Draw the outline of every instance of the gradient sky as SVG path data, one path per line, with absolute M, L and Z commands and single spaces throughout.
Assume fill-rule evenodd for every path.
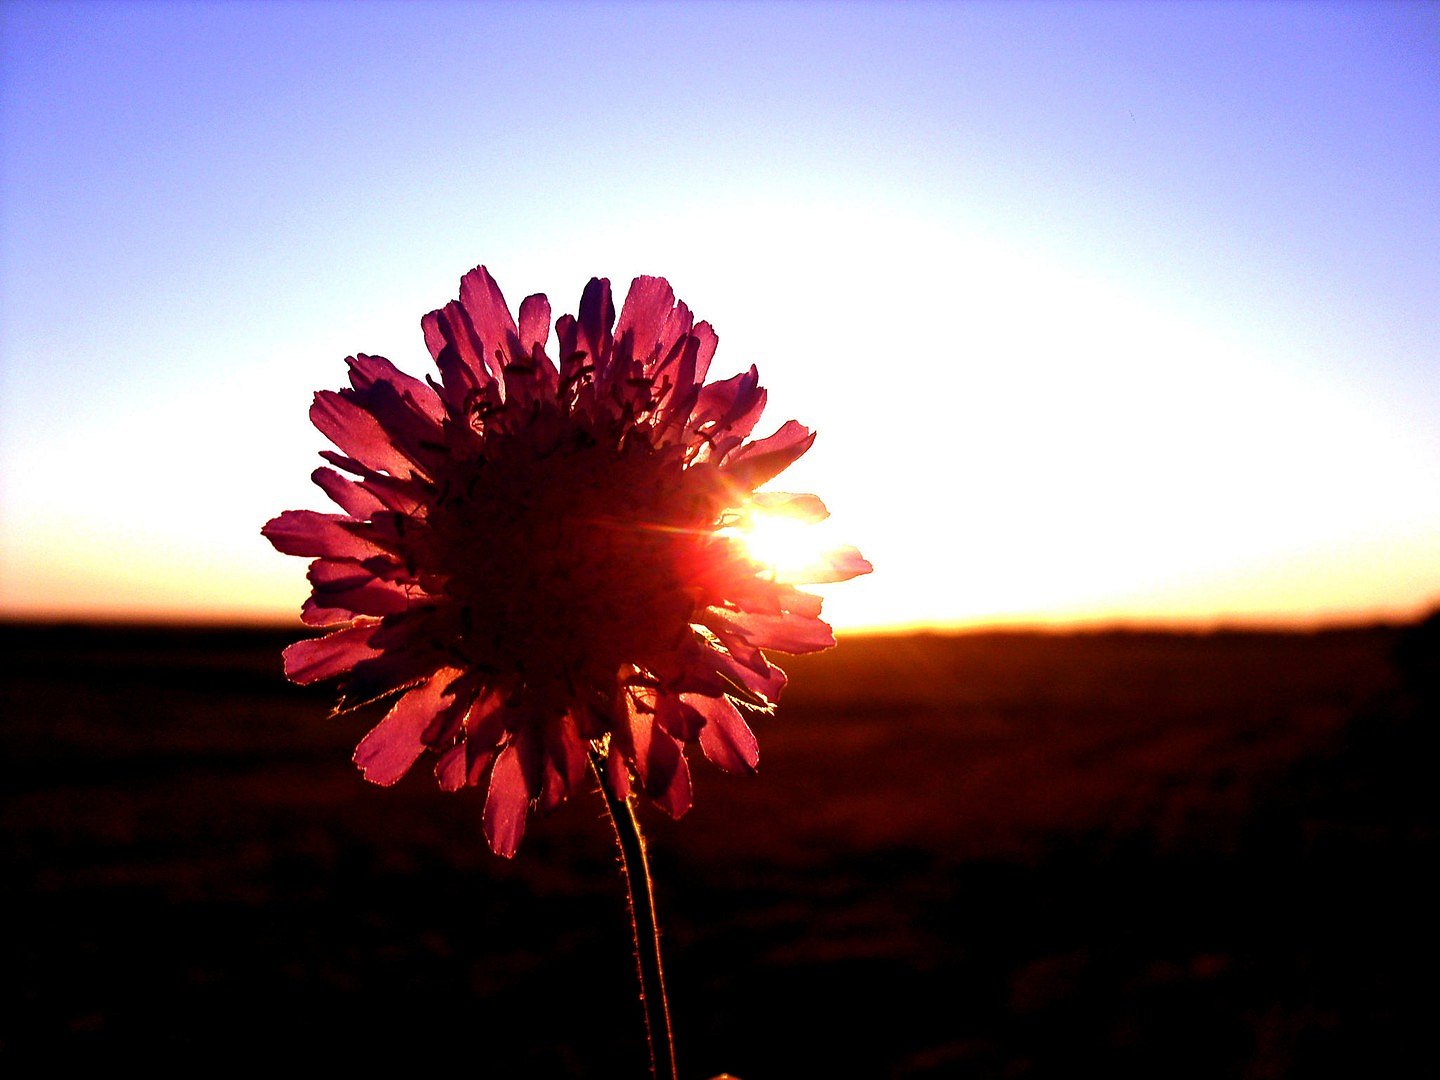
M 718 376 L 758 364 L 772 401 L 762 433 L 794 415 L 821 434 L 784 486 L 820 492 L 835 513 L 827 528 L 862 547 L 877 573 L 834 590 L 826 609 L 840 627 L 1022 621 L 1312 619 L 1412 613 L 1440 598 L 1440 6 L 1413 4 L 248 4 L 4 3 L 0 16 L 0 613 L 290 618 L 305 594 L 303 561 L 274 554 L 257 529 L 282 508 L 326 505 L 307 477 L 325 443 L 305 417 L 312 390 L 341 385 L 348 352 L 382 353 L 416 374 L 428 366 L 418 318 L 454 296 L 462 273 L 485 262 L 513 302 L 540 290 L 565 312 L 590 275 L 662 274 L 719 333 Z

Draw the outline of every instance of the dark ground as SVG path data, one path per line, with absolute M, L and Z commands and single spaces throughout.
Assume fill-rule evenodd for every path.
M 1385 628 L 1313 634 L 998 634 L 850 640 L 829 655 L 790 662 L 793 683 L 778 717 L 760 720 L 762 775 L 742 780 L 697 763 L 697 807 L 678 825 L 648 812 L 683 1076 L 698 1080 L 727 1069 L 745 1080 L 822 1077 L 1404 1077 L 1434 1074 L 1434 891 L 1423 874 L 1435 862 L 1435 626 L 1428 635 Z M 533 827 L 514 863 L 489 855 L 479 834 L 480 797 L 443 795 L 421 770 L 390 791 L 364 784 L 348 760 L 367 718 L 328 718 L 329 693 L 291 689 L 278 676 L 281 636 L 239 632 L 44 629 L 0 626 L 6 672 L 0 688 L 0 901 L 8 913 L 0 937 L 0 1068 L 13 1076 L 75 1064 L 140 1065 L 156 1073 L 393 1064 L 484 1077 L 642 1077 L 645 1056 L 622 891 L 598 795 L 589 793 Z

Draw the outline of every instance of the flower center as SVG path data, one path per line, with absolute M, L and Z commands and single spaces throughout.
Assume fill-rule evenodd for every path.
M 433 549 L 428 569 L 446 579 L 445 590 L 461 604 L 468 630 L 461 646 L 477 666 L 494 668 L 501 677 L 512 675 L 532 689 L 572 694 L 588 686 L 613 686 L 618 666 L 671 651 L 686 632 L 701 598 L 685 583 L 693 581 L 696 562 L 721 543 L 714 535 L 718 509 L 702 487 L 689 479 L 678 450 L 652 448 L 643 438 L 601 440 L 570 420 L 561 438 L 541 441 L 526 433 L 487 437 L 483 458 L 459 464 L 430 515 Z

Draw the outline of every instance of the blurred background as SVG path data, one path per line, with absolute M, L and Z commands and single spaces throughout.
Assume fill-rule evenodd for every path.
M 696 811 L 679 825 L 651 821 L 686 1074 L 911 1076 L 1237 1075 L 1409 1074 L 1420 1059 L 1417 943 L 1431 938 L 1418 870 L 1435 852 L 1422 766 L 1433 743 L 1435 622 L 1421 622 L 1440 598 L 1440 11 L 1428 4 L 71 3 L 0 4 L 0 619 L 4 619 L 3 897 L 10 908 L 0 1060 L 67 1054 L 183 1062 L 202 1054 L 437 1055 L 512 1076 L 634 1076 L 643 1060 L 620 902 L 598 800 L 548 818 L 511 865 L 482 851 L 475 800 L 442 797 L 421 777 L 386 792 L 364 786 L 346 759 L 365 722 L 325 718 L 329 698 L 284 685 L 277 650 L 297 633 L 305 564 L 273 552 L 258 527 L 281 509 L 325 504 L 307 478 L 325 444 L 305 415 L 314 389 L 341 386 L 347 353 L 381 353 L 416 375 L 429 367 L 418 322 L 484 262 L 512 302 L 539 291 L 571 311 L 587 278 L 661 274 L 720 337 L 716 376 L 757 364 L 771 395 L 764 432 L 795 416 L 821 434 L 785 486 L 821 493 L 834 513 L 823 535 L 859 545 L 878 571 L 826 595 L 842 646 L 796 664 L 787 707 L 761 727 L 762 777 L 746 783 L 701 770 Z

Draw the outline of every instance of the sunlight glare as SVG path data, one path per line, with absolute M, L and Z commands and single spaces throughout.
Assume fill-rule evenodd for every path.
M 746 524 L 737 529 L 737 535 L 744 545 L 750 558 L 763 565 L 779 580 L 803 579 L 808 571 L 823 563 L 828 548 L 815 525 L 809 521 L 786 515 L 752 512 Z

